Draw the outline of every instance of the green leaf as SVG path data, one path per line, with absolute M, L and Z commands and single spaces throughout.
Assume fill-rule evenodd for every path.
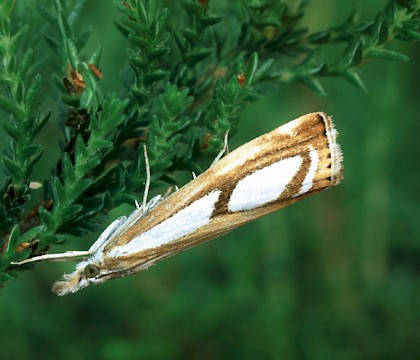
M 62 222 L 65 222 L 70 220 L 68 219 L 73 219 L 83 210 L 83 206 L 79 204 L 72 204 L 74 205 L 69 205 L 61 209 L 61 213 L 60 214 L 62 217 Z
M 327 30 L 323 31 L 321 31 L 310 35 L 309 37 L 309 41 L 312 43 L 319 44 L 327 43 L 329 40 L 331 36 L 331 32 Z
M 118 0 L 113 0 L 113 4 L 120 12 L 128 17 L 129 16 L 133 16 L 135 12 L 134 11 L 131 7 L 132 6 L 127 7 L 122 1 Z
M 101 150 L 105 148 L 110 148 L 113 146 L 113 142 L 108 140 L 102 139 L 94 139 L 93 141 L 89 142 L 89 146 L 96 150 L 97 151 Z
M 22 134 L 20 130 L 20 129 L 17 128 L 14 123 L 9 124 L 3 123 L 2 126 L 3 128 L 6 132 L 14 141 L 18 141 Z
M 67 38 L 67 53 L 68 59 L 74 71 L 78 70 L 79 59 L 78 58 L 77 49 L 73 42 L 72 43 L 71 38 Z
M 181 30 L 182 35 L 193 44 L 197 43 L 200 39 L 200 37 L 194 29 L 186 28 L 185 28 Z
M 19 224 L 15 224 L 17 225 L 14 225 L 10 233 L 7 246 L 5 252 L 7 253 L 14 252 L 18 245 L 19 244 L 20 232 Z
M 139 47 L 143 49 L 149 49 L 150 45 L 150 39 L 146 38 L 146 37 L 131 33 L 130 33 L 128 38 L 130 42 L 132 42 Z
M 134 86 L 134 87 L 131 88 L 131 93 L 137 100 L 140 104 L 144 103 L 147 100 L 149 93 L 143 89 L 139 89 Z
M 45 230 L 43 226 L 42 225 L 38 225 L 31 228 L 24 233 L 20 235 L 20 243 L 25 242 L 30 242 L 38 237 L 41 232 Z
M 159 81 L 163 79 L 169 75 L 169 72 L 164 70 L 156 70 L 151 72 L 146 75 L 144 81 L 146 85 L 149 84 Z
M 374 49 L 376 48 L 369 50 L 366 55 L 369 57 L 378 58 L 402 62 L 408 61 L 410 59 L 406 55 L 393 51 L 385 49 Z
M 56 223 L 55 225 L 55 220 L 52 214 L 47 210 L 44 207 L 40 206 L 39 209 L 39 213 L 42 224 L 50 231 L 54 230 Z
M 8 74 L 1 74 L 0 72 L 0 84 L 4 85 L 10 88 L 12 88 L 14 85 L 14 80 L 9 77 Z
M 28 88 L 27 92 L 25 96 L 25 101 L 28 113 L 32 112 L 32 109 L 39 91 L 41 86 L 41 76 L 37 73 L 32 80 L 32 81 Z
M 156 1 L 148 1 L 146 7 L 147 5 L 147 16 L 149 21 L 155 20 L 157 18 L 158 10 L 158 5 Z
M 45 233 L 47 234 L 41 234 L 40 237 L 40 243 L 45 246 L 52 244 L 56 244 L 64 241 L 64 237 L 62 236 L 57 235 L 49 233 Z
M 182 113 L 192 104 L 193 98 L 188 95 L 189 90 L 187 89 L 179 90 L 174 84 L 167 83 L 164 90 L 163 94 L 159 98 L 159 104 L 157 112 L 158 117 L 162 120 L 167 121 L 173 121 Z M 178 129 L 181 124 L 177 124 L 176 126 Z
M 66 185 L 70 187 L 74 185 L 77 181 L 76 175 L 74 171 L 73 165 L 70 160 L 69 155 L 65 153 L 63 157 L 62 166 L 62 172 L 64 181 Z
M 75 162 L 76 166 L 84 161 L 89 158 L 89 150 L 85 144 L 83 139 L 81 135 L 79 134 L 76 139 L 75 150 Z
M 194 64 L 205 59 L 211 55 L 213 54 L 213 49 L 209 48 L 201 48 L 203 49 L 196 50 L 187 56 L 187 61 L 192 64 Z
M 102 46 L 99 45 L 96 49 L 94 53 L 92 55 L 89 60 L 89 64 L 93 64 L 97 66 L 99 66 L 100 61 L 102 54 Z
M 42 146 L 38 145 L 30 145 L 22 149 L 22 157 L 27 159 L 28 163 L 29 161 L 36 162 L 42 154 L 43 153 L 43 149 Z
M 259 102 L 261 98 L 260 97 L 258 94 L 255 93 L 251 93 L 247 95 L 244 98 L 244 100 L 250 103 L 254 103 Z
M 155 159 L 152 163 L 152 168 L 154 172 L 164 171 L 165 170 L 171 167 L 172 164 L 172 160 L 170 159 L 163 158 L 161 159 Z
M 38 120 L 36 124 L 35 125 L 34 134 L 37 134 L 45 125 L 48 121 L 50 117 L 51 113 L 51 110 L 47 109 L 49 110 L 44 111 L 38 118 Z
M 79 36 L 75 39 L 75 45 L 77 49 L 81 49 L 85 46 L 88 41 L 90 37 L 93 32 L 93 28 L 92 26 L 88 26 L 83 30 L 79 32 L 78 33 Z
M 42 148 L 40 145 L 36 145 L 32 144 L 33 145 L 29 145 L 22 148 L 20 156 L 21 157 L 25 159 L 26 159 L 36 154 L 41 150 L 42 152 Z
M 51 36 L 51 35 L 46 34 L 44 38 L 46 42 L 50 47 L 53 50 L 58 53 L 59 53 L 62 51 L 62 47 L 59 41 Z
M 50 9 L 39 2 L 37 2 L 36 5 L 37 9 L 47 21 L 48 22 L 52 23 L 56 21 L 57 19 L 57 18 L 53 12 Z
M 363 91 L 363 92 L 367 92 L 367 89 L 365 85 L 359 75 L 354 71 L 348 70 L 349 71 L 344 71 L 342 74 L 342 76 L 354 86 L 359 89 Z
M 398 32 L 396 36 L 400 39 L 406 41 L 420 41 L 420 32 L 407 28 L 403 28 L 405 27 L 398 29 Z
M 396 0 L 399 5 L 403 7 L 408 9 L 410 11 L 415 11 L 417 8 L 418 10 L 418 2 L 415 0 Z
M 311 76 L 309 77 L 305 77 L 299 80 L 307 86 L 319 96 L 321 97 L 325 97 L 326 95 L 326 93 L 321 83 L 317 78 Z
M 31 48 L 27 48 L 29 49 L 26 49 L 22 58 L 19 65 L 19 69 L 18 72 L 20 77 L 24 77 L 27 73 L 27 72 L 33 61 L 33 51 Z
M 255 51 L 254 53 L 252 53 L 248 63 L 247 68 L 245 74 L 246 84 L 253 84 L 254 76 L 258 68 L 258 55 Z
M 83 92 L 82 96 L 80 98 L 80 107 L 84 109 L 96 111 L 99 105 L 95 92 L 90 88 L 86 88 Z
M 182 0 L 180 1 L 181 5 L 186 9 L 188 13 L 191 13 L 197 16 L 203 14 L 204 10 L 202 6 L 197 2 L 199 1 L 187 0 Z
M 259 9 L 267 7 L 271 2 L 271 0 L 247 0 L 246 2 L 246 6 L 247 6 L 251 9 Z
M 129 59 L 132 66 L 135 67 L 142 69 L 147 69 L 149 65 L 149 59 L 143 56 L 129 56 Z
M 385 44 L 388 40 L 388 36 L 389 34 L 388 29 L 388 25 L 386 20 L 384 17 L 383 13 L 380 13 L 377 17 L 374 24 L 373 24 L 370 37 L 371 43 L 374 45 L 381 45 Z
M 15 118 L 18 123 L 22 123 L 21 122 L 25 115 L 24 111 L 18 106 L 13 103 L 9 100 L 1 96 L 0 97 L 0 108 L 4 110 L 6 112 L 10 114 Z
M 156 59 L 166 55 L 170 53 L 171 49 L 168 47 L 161 47 L 153 49 L 149 52 L 148 57 L 149 61 L 152 61 Z
M 57 13 L 58 11 L 57 21 L 61 34 L 62 39 L 67 40 L 67 42 L 66 46 L 68 47 L 69 46 L 68 42 L 72 40 L 69 40 L 74 38 L 73 33 L 64 13 L 63 13 L 61 4 L 57 4 Z M 69 51 L 68 48 L 67 52 Z M 69 55 L 68 53 L 66 54 Z
M 220 22 L 225 17 L 212 15 L 207 15 L 207 16 L 199 20 L 201 25 L 204 27 L 212 26 Z
M 357 66 L 361 63 L 363 56 L 363 45 L 361 39 L 358 39 L 358 38 L 353 40 L 349 43 L 342 56 L 338 61 L 337 66 L 345 68 Z
M 4 156 L 3 155 L 0 159 L 3 163 L 6 168 L 11 174 L 14 178 L 21 178 L 23 174 L 21 166 L 17 163 L 9 158 Z
M 79 162 L 78 161 L 77 168 L 78 176 L 82 175 L 80 174 L 85 174 L 89 171 L 93 169 L 100 164 L 100 158 L 97 156 L 91 158 L 90 159 Z
M 262 79 L 270 69 L 271 68 L 274 61 L 274 59 L 267 59 L 267 60 L 263 62 L 255 72 L 254 75 L 254 83 L 255 83 Z
M 24 24 L 26 25 L 21 26 L 17 32 L 15 34 L 10 40 L 10 44 L 8 46 L 8 51 L 12 54 L 16 53 L 17 50 L 25 38 L 26 38 L 30 28 L 28 24 Z
M 51 181 L 51 187 L 53 195 L 54 207 L 58 208 L 64 205 L 67 201 L 67 196 L 63 186 L 59 179 L 59 178 L 54 176 Z
M 102 125 L 107 132 L 110 131 L 116 127 L 122 122 L 124 121 L 125 117 L 123 113 L 128 104 L 128 99 L 124 100 L 121 100 L 115 96 L 117 95 L 112 94 L 104 99 L 102 106 L 102 117 L 101 119 Z
M 169 10 L 166 8 L 161 9 L 159 14 L 156 6 L 156 13 L 155 18 L 157 14 L 158 15 L 156 21 L 157 27 L 159 32 L 163 32 L 164 29 L 167 22 L 167 20 L 169 16 Z
M 77 23 L 76 22 L 80 17 L 85 5 L 86 1 L 87 0 L 77 0 L 73 6 L 73 7 L 67 18 L 68 18 L 68 22 L 70 26 L 73 26 Z

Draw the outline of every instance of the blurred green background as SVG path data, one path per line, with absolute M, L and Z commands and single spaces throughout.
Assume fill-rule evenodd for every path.
M 70 272 L 75 264 L 42 264 L 0 292 L 0 358 L 5 359 L 258 359 L 415 359 L 420 357 L 420 145 L 419 91 L 420 87 L 420 47 L 414 44 L 395 43 L 390 48 L 410 55 L 408 64 L 374 60 L 360 70 L 370 93 L 361 93 L 342 80 L 332 79 L 324 81 L 328 95 L 324 100 L 300 85 L 284 86 L 265 96 L 261 102 L 247 109 L 237 135 L 230 144 L 232 148 L 287 121 L 307 112 L 322 110 L 333 116 L 339 132 L 345 160 L 345 179 L 341 185 L 238 229 L 232 233 L 173 257 L 146 271 L 130 277 L 87 288 L 79 293 L 60 298 L 50 292 L 51 285 L 65 271 Z M 95 32 L 90 42 L 92 49 L 101 42 L 104 49 L 103 63 L 104 85 L 108 91 L 119 90 L 119 68 L 125 57 L 125 43 L 112 22 L 117 15 L 110 1 L 88 1 L 84 21 L 93 23 Z M 313 0 L 303 21 L 314 31 L 343 21 L 354 5 L 352 1 Z M 370 0 L 363 2 L 363 19 L 371 19 L 387 1 Z M 89 247 L 95 237 L 69 242 L 69 247 L 76 250 Z M 46 177 L 52 162 L 44 160 L 45 169 L 38 172 Z M 47 144 L 54 135 L 46 134 L 39 141 Z

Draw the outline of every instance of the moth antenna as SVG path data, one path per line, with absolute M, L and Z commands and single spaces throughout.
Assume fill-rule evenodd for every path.
M 81 259 L 76 259 L 82 256 L 87 256 L 92 255 L 92 251 L 67 251 L 67 252 L 56 254 L 48 254 L 36 256 L 31 258 L 16 262 L 11 262 L 12 265 L 18 265 L 18 266 L 29 263 L 40 261 L 55 262 L 76 260 L 78 261 Z
M 226 131 L 224 138 L 224 143 L 223 147 L 215 158 L 210 166 L 210 168 L 214 166 L 222 157 L 225 153 L 227 154 L 229 153 L 228 144 L 228 137 L 229 131 Z
M 151 179 L 150 168 L 148 157 L 147 149 L 145 145 L 143 146 L 144 152 L 145 161 L 146 171 L 146 181 L 143 199 L 143 207 L 146 208 L 147 203 L 147 199 L 150 186 Z
M 173 191 L 173 187 L 171 187 L 173 186 L 169 187 L 163 196 L 163 198 L 167 198 L 172 192 Z
M 135 200 L 135 205 L 138 211 L 139 210 L 141 209 L 141 206 L 137 200 Z

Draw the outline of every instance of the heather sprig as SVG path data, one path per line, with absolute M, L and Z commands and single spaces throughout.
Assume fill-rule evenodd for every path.
M 86 0 L 61 1 L 57 0 L 36 5 L 37 11 L 24 11 L 26 7 L 35 8 L 32 1 L 5 0 L 0 3 L 0 122 L 5 134 L 0 156 L 2 178 L 0 184 L 0 285 L 4 285 L 28 268 L 11 266 L 11 262 L 48 251 L 50 247 L 67 240 L 69 234 L 80 236 L 105 227 L 107 212 L 124 203 L 133 205 L 135 199 L 141 199 L 146 179 L 143 146 L 147 148 L 154 188 L 161 189 L 176 182 L 174 175 L 177 171 L 201 172 L 208 166 L 223 146 L 225 135 L 233 136 L 240 123 L 241 111 L 279 84 L 303 83 L 321 97 L 327 94 L 320 80 L 324 77 L 343 78 L 359 89 L 367 90 L 357 70 L 363 65 L 378 58 L 405 62 L 408 57 L 389 48 L 393 40 L 416 41 L 420 39 L 419 0 L 393 0 L 371 21 L 361 21 L 361 9 L 357 8 L 341 25 L 326 26 L 324 30 L 315 33 L 306 28 L 304 22 L 307 1 L 261 0 L 246 0 L 230 4 L 230 13 L 223 13 L 223 2 L 204 0 L 183 0 L 168 2 L 157 0 L 114 1 L 115 11 L 121 15 L 115 30 L 127 44 L 126 63 L 116 64 L 111 71 L 124 73 L 121 83 L 115 86 L 115 92 L 105 94 L 102 86 L 101 45 L 90 53 L 84 49 L 94 28 L 79 26 Z M 36 141 L 49 121 L 56 122 L 61 130 L 52 136 L 60 143 L 58 161 L 49 165 L 51 175 L 40 182 L 33 180 L 38 161 L 43 156 L 44 146 Z M 324 47 L 345 43 L 345 49 L 332 60 L 324 56 Z M 54 108 L 45 110 L 41 101 L 48 95 L 55 100 Z M 41 55 L 36 51 L 40 43 L 50 51 Z M 40 77 L 46 67 L 53 80 Z M 30 26 L 41 30 L 30 32 Z

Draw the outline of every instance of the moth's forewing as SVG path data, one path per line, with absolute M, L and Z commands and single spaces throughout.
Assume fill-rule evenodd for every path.
M 342 178 L 342 155 L 336 140 L 336 132 L 329 117 L 323 113 L 314 113 L 303 116 L 245 144 L 223 158 L 215 165 L 173 194 L 130 227 L 119 239 L 104 248 L 105 264 L 113 268 L 122 264 L 140 266 L 144 261 L 148 262 L 167 253 L 172 254 L 230 231 L 238 226 L 295 202 L 302 198 L 339 183 Z M 199 206 L 193 207 L 198 202 L 216 191 L 217 196 Z M 190 232 L 190 224 L 195 222 L 201 225 Z M 182 211 L 189 215 L 174 221 Z M 267 168 L 266 174 L 261 173 Z M 277 163 L 278 169 L 274 169 Z
M 243 224 L 295 202 L 307 196 L 339 183 L 343 175 L 342 156 L 340 148 L 336 140 L 337 134 L 329 117 L 323 113 L 313 113 L 305 115 L 243 145 L 220 160 L 205 172 L 144 214 L 134 215 L 113 234 L 92 258 L 79 265 L 74 273 L 65 277 L 65 281 L 56 283 L 56 291 L 61 295 L 75 291 L 91 283 L 99 283 L 115 277 L 125 276 L 144 269 L 160 260 L 204 241 L 220 236 Z M 100 274 L 88 280 L 84 273 L 84 268 L 89 263 L 99 267 Z

